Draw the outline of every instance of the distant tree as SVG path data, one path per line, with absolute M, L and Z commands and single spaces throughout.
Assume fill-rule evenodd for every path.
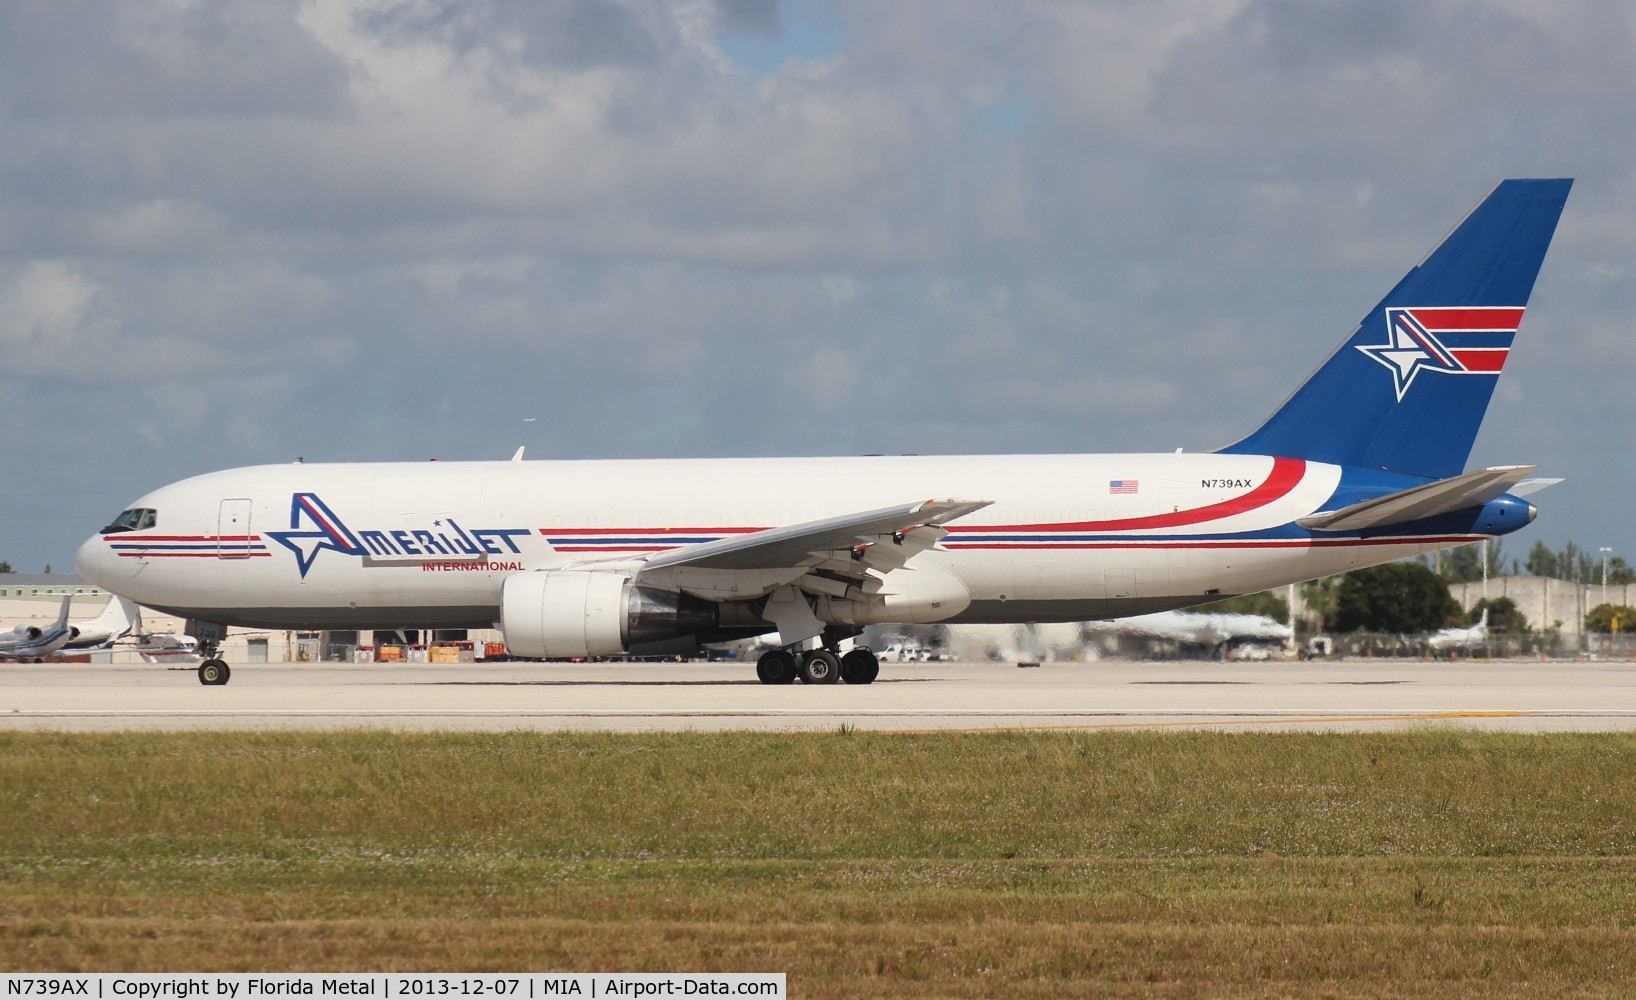
M 1406 634 L 1432 631 L 1463 618 L 1461 609 L 1448 592 L 1447 584 L 1427 567 L 1417 563 L 1394 563 L 1350 572 L 1343 577 L 1336 591 L 1336 607 L 1333 623 L 1334 630 L 1343 632 L 1366 631 Z
M 1618 585 L 1627 585 L 1636 582 L 1636 570 L 1622 556 L 1613 556 L 1607 563 L 1608 583 Z
M 1585 616 L 1584 625 L 1586 632 L 1604 633 L 1636 631 L 1636 610 L 1628 606 L 1603 603 L 1594 608 Z
M 1477 581 L 1483 577 L 1480 559 L 1480 545 L 1472 543 L 1441 553 L 1440 559 L 1441 575 L 1445 581 L 1452 583 Z
M 1529 553 L 1524 565 L 1527 572 L 1531 575 L 1543 577 L 1556 577 L 1556 554 L 1542 541 L 1536 541 Z
M 1440 554 L 1440 576 L 1449 583 L 1470 582 L 1484 579 L 1483 562 L 1484 545 L 1478 542 L 1467 544 Z M 1507 564 L 1501 539 L 1491 539 L 1486 547 L 1488 576 L 1499 577 L 1515 571 L 1518 565 L 1515 559 Z
M 46 563 L 43 573 L 48 575 L 52 573 L 52 567 L 50 563 Z
M 14 571 L 9 561 L 0 561 L 0 574 L 12 574 Z
M 1272 618 L 1282 624 L 1289 624 L 1290 612 L 1288 601 L 1283 597 L 1269 591 L 1244 595 L 1202 606 L 1197 610 L 1211 613 L 1261 615 Z
M 1466 625 L 1474 625 L 1481 619 L 1482 611 L 1486 608 L 1489 614 L 1488 623 L 1491 632 L 1515 635 L 1520 635 L 1531 631 L 1528 622 L 1511 598 L 1502 596 L 1494 599 L 1485 598 L 1478 601 L 1466 615 Z
M 1572 541 L 1568 541 L 1556 555 L 1556 577 L 1581 584 L 1592 582 L 1592 561 L 1589 554 Z
M 1301 585 L 1302 600 L 1312 616 L 1307 624 L 1313 632 L 1323 632 L 1333 620 L 1335 612 L 1335 595 L 1342 577 L 1338 576 L 1330 576 Z

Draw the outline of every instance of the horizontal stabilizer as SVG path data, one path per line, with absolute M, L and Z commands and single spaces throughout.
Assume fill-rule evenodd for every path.
M 1481 470 L 1415 487 L 1333 511 L 1323 511 L 1297 520 L 1301 526 L 1316 530 L 1346 531 L 1414 521 L 1458 510 L 1481 506 L 1505 494 L 1538 466 L 1510 466 Z
M 1559 484 L 1566 479 L 1560 478 L 1531 478 L 1522 480 L 1508 490 L 1511 495 L 1521 497 L 1529 495 Z

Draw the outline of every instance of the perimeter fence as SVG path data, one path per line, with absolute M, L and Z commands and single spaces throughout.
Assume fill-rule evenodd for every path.
M 1434 643 L 1429 636 L 1361 632 L 1333 634 L 1322 637 L 1316 642 L 1304 636 L 1299 647 L 1311 658 L 1340 657 L 1344 658 L 1377 657 L 1424 659 L 1581 659 L 1636 660 L 1636 634 L 1585 634 L 1564 637 L 1554 630 L 1517 635 L 1493 634 L 1484 642 L 1458 644 Z

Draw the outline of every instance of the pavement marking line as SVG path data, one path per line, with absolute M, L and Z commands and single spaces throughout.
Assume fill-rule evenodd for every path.
M 1159 721 L 1090 722 L 1074 724 L 965 727 L 875 730 L 879 732 L 909 733 L 1080 730 L 1123 728 L 1206 727 L 1224 726 L 1326 724 L 1364 722 L 1431 721 L 1459 719 L 1547 717 L 1558 715 L 1577 717 L 1585 713 L 1583 709 L 1569 713 L 1514 711 L 1448 712 L 1425 714 L 1376 714 L 1357 716 L 1237 718 L 1212 721 L 1196 719 Z
M 1220 719 L 1219 724 L 1263 721 L 1249 716 L 1270 716 L 1272 721 L 1301 722 L 1333 718 L 1341 721 L 1413 718 L 1439 719 L 1537 717 L 1636 717 L 1636 709 L 1455 710 L 1419 709 L 1358 710 L 1346 715 L 1315 717 L 1310 711 L 1278 709 L 1260 710 L 1117 709 L 1081 710 L 1045 709 L 860 709 L 836 708 L 784 709 L 452 709 L 66 709 L 4 709 L 0 717 L 182 717 L 193 718 L 216 717 L 426 717 L 606 717 L 625 718 L 708 717 L 841 717 L 964 716 L 984 718 L 1035 717 L 1097 718 L 1139 716 L 1184 717 L 1188 719 Z

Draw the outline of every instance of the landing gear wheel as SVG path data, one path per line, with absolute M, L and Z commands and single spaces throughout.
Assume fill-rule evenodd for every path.
M 763 684 L 789 684 L 795 681 L 797 673 L 796 657 L 784 649 L 775 649 L 764 654 L 759 658 L 756 669 L 758 677 Z
M 201 685 L 214 686 L 227 684 L 230 677 L 230 669 L 227 663 L 222 660 L 213 658 L 202 661 L 198 668 L 198 677 Z
M 880 670 L 878 659 L 872 650 L 860 647 L 850 651 L 840 658 L 841 679 L 849 684 L 870 684 L 878 677 Z
M 803 653 L 799 673 L 802 681 L 809 684 L 833 684 L 839 681 L 841 670 L 840 659 L 833 653 L 824 649 L 817 649 Z

